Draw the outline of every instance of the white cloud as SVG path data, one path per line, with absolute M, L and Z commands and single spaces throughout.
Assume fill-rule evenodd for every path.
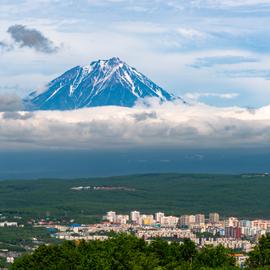
M 192 39 L 201 39 L 206 38 L 207 35 L 205 33 L 192 28 L 186 28 L 180 27 L 182 28 L 177 28 L 176 31 L 178 33 L 183 37 L 185 38 Z
M 142 21 L 128 21 L 126 22 L 118 22 L 113 25 L 115 30 L 117 30 L 122 31 L 126 33 L 145 34 L 160 34 L 165 33 L 170 30 L 167 28 L 159 24 Z
M 221 6 L 222 7 L 241 7 L 246 6 L 263 5 L 268 5 L 270 4 L 268 0 L 237 0 L 239 1 L 233 0 L 202 0 L 196 1 L 196 0 L 193 2 L 207 2 L 205 3 L 211 6 L 217 7 Z
M 239 94 L 237 93 L 224 93 L 206 92 L 194 92 L 190 93 L 186 93 L 185 96 L 188 99 L 196 101 L 203 97 L 215 97 L 223 99 L 233 99 L 239 96 Z
M 30 114 L 26 112 L 10 113 L 0 113 L 0 148 L 25 148 L 29 149 L 38 148 L 88 149 L 101 149 L 139 147 L 172 147 L 192 148 L 205 147 L 209 148 L 222 147 L 255 147 L 269 144 L 270 138 L 270 107 L 266 107 L 256 110 L 249 110 L 241 108 L 217 108 L 204 105 L 189 106 L 181 104 L 166 103 L 162 105 L 153 105 L 147 108 L 139 105 L 133 108 L 109 107 L 103 107 L 91 108 L 74 111 L 39 111 Z
M 21 110 L 23 107 L 20 97 L 14 94 L 7 93 L 3 94 L 0 93 L 0 111 L 4 112 L 9 111 L 7 112 L 12 111 Z
M 118 56 L 131 65 L 135 67 L 165 89 L 181 96 L 186 92 L 215 92 L 217 88 L 221 92 L 232 91 L 240 92 L 241 99 L 234 99 L 235 104 L 242 106 L 264 106 L 270 98 L 269 85 L 268 75 L 264 71 L 270 68 L 269 54 L 270 40 L 266 34 L 268 23 L 267 9 L 262 6 L 255 8 L 255 4 L 266 4 L 270 1 L 242 0 L 244 1 L 220 0 L 215 1 L 207 0 L 193 1 L 173 0 L 166 1 L 154 0 L 149 1 L 143 0 L 77 0 L 62 1 L 58 0 L 0 0 L 1 25 L 0 30 L 1 41 L 5 44 L 10 44 L 9 35 L 5 32 L 12 24 L 21 24 L 31 28 L 39 29 L 43 33 L 58 46 L 65 44 L 64 48 L 55 55 L 41 55 L 30 49 L 24 48 L 3 53 L 0 47 L 0 78 L 1 84 L 10 88 L 15 85 L 19 85 L 19 90 L 14 88 L 14 92 L 23 96 L 31 91 L 53 79 L 71 67 L 99 59 L 104 59 L 114 56 Z M 258 59 L 260 61 L 243 61 L 236 56 Z M 189 67 L 193 64 L 198 64 L 206 68 L 196 70 Z M 230 67 L 224 56 L 232 56 Z M 227 8 L 217 12 L 215 8 Z M 244 11 L 246 15 L 242 16 L 238 11 Z M 229 69 L 231 73 L 224 72 L 224 68 Z M 144 15 L 136 11 L 145 11 Z M 208 10 L 209 6 L 215 10 Z M 4 91 L 0 86 L 0 92 Z M 235 6 L 240 8 L 229 8 Z

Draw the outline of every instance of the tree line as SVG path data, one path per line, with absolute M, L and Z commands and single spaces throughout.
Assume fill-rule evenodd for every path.
M 194 242 L 186 238 L 181 245 L 175 242 L 169 243 L 166 241 L 159 239 L 154 240 L 149 243 L 132 235 L 121 234 L 104 241 L 92 241 L 88 242 L 84 241 L 75 242 L 69 241 L 64 242 L 58 245 L 42 245 L 31 254 L 27 254 L 17 259 L 11 267 L 12 270 L 176 270 L 217 269 L 237 269 L 235 258 L 232 255 L 232 251 L 221 246 L 207 246 L 201 249 L 197 249 Z M 258 244 L 252 252 L 250 252 L 246 267 L 252 269 L 270 269 L 270 235 L 266 235 L 261 238 Z

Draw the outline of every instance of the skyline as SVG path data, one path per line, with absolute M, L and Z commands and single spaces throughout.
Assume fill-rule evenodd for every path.
M 24 96 L 33 90 L 40 89 L 48 82 L 68 69 L 78 65 L 83 65 L 98 59 L 106 59 L 113 56 L 117 56 L 149 77 L 163 88 L 188 100 L 203 102 L 217 106 L 261 107 L 269 104 L 270 96 L 269 87 L 270 69 L 269 59 L 270 37 L 267 30 L 268 17 L 270 13 L 270 4 L 264 0 L 244 0 L 236 3 L 232 1 L 202 0 L 188 2 L 179 0 L 163 1 L 156 0 L 148 1 L 139 1 L 109 0 L 105 1 L 83 0 L 77 1 L 39 0 L 34 3 L 28 0 L 2 1 L 0 7 L 0 56 L 0 64 L 6 68 L 0 71 L 0 94 L 6 94 Z

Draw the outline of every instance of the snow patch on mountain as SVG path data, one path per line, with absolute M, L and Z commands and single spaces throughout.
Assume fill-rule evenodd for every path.
M 40 93 L 33 92 L 23 100 L 27 110 L 70 110 L 88 107 L 109 106 L 114 106 L 133 107 L 138 101 L 147 98 L 157 98 L 161 103 L 167 101 L 172 101 L 176 99 L 180 99 L 171 94 L 160 87 L 141 73 L 116 57 L 107 60 L 101 60 L 95 61 L 88 65 L 84 66 L 77 66 L 69 70 L 49 83 L 44 91 Z

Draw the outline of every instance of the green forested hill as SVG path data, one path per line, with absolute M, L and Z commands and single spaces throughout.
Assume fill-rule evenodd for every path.
M 135 209 L 148 213 L 163 211 L 169 214 L 177 215 L 202 212 L 207 213 L 212 211 L 219 212 L 222 216 L 234 215 L 245 218 L 270 218 L 270 177 L 259 175 L 214 175 L 153 174 L 149 175 L 122 176 L 118 177 L 63 180 L 52 179 L 30 180 L 14 180 L 0 181 L 0 213 L 7 215 L 20 215 L 24 217 L 43 217 L 47 215 L 61 217 L 75 218 L 78 222 L 89 222 L 101 217 L 106 211 L 113 210 L 125 213 Z M 111 186 L 115 188 L 122 187 L 124 189 L 106 190 L 89 190 L 75 191 L 70 188 L 80 186 Z

